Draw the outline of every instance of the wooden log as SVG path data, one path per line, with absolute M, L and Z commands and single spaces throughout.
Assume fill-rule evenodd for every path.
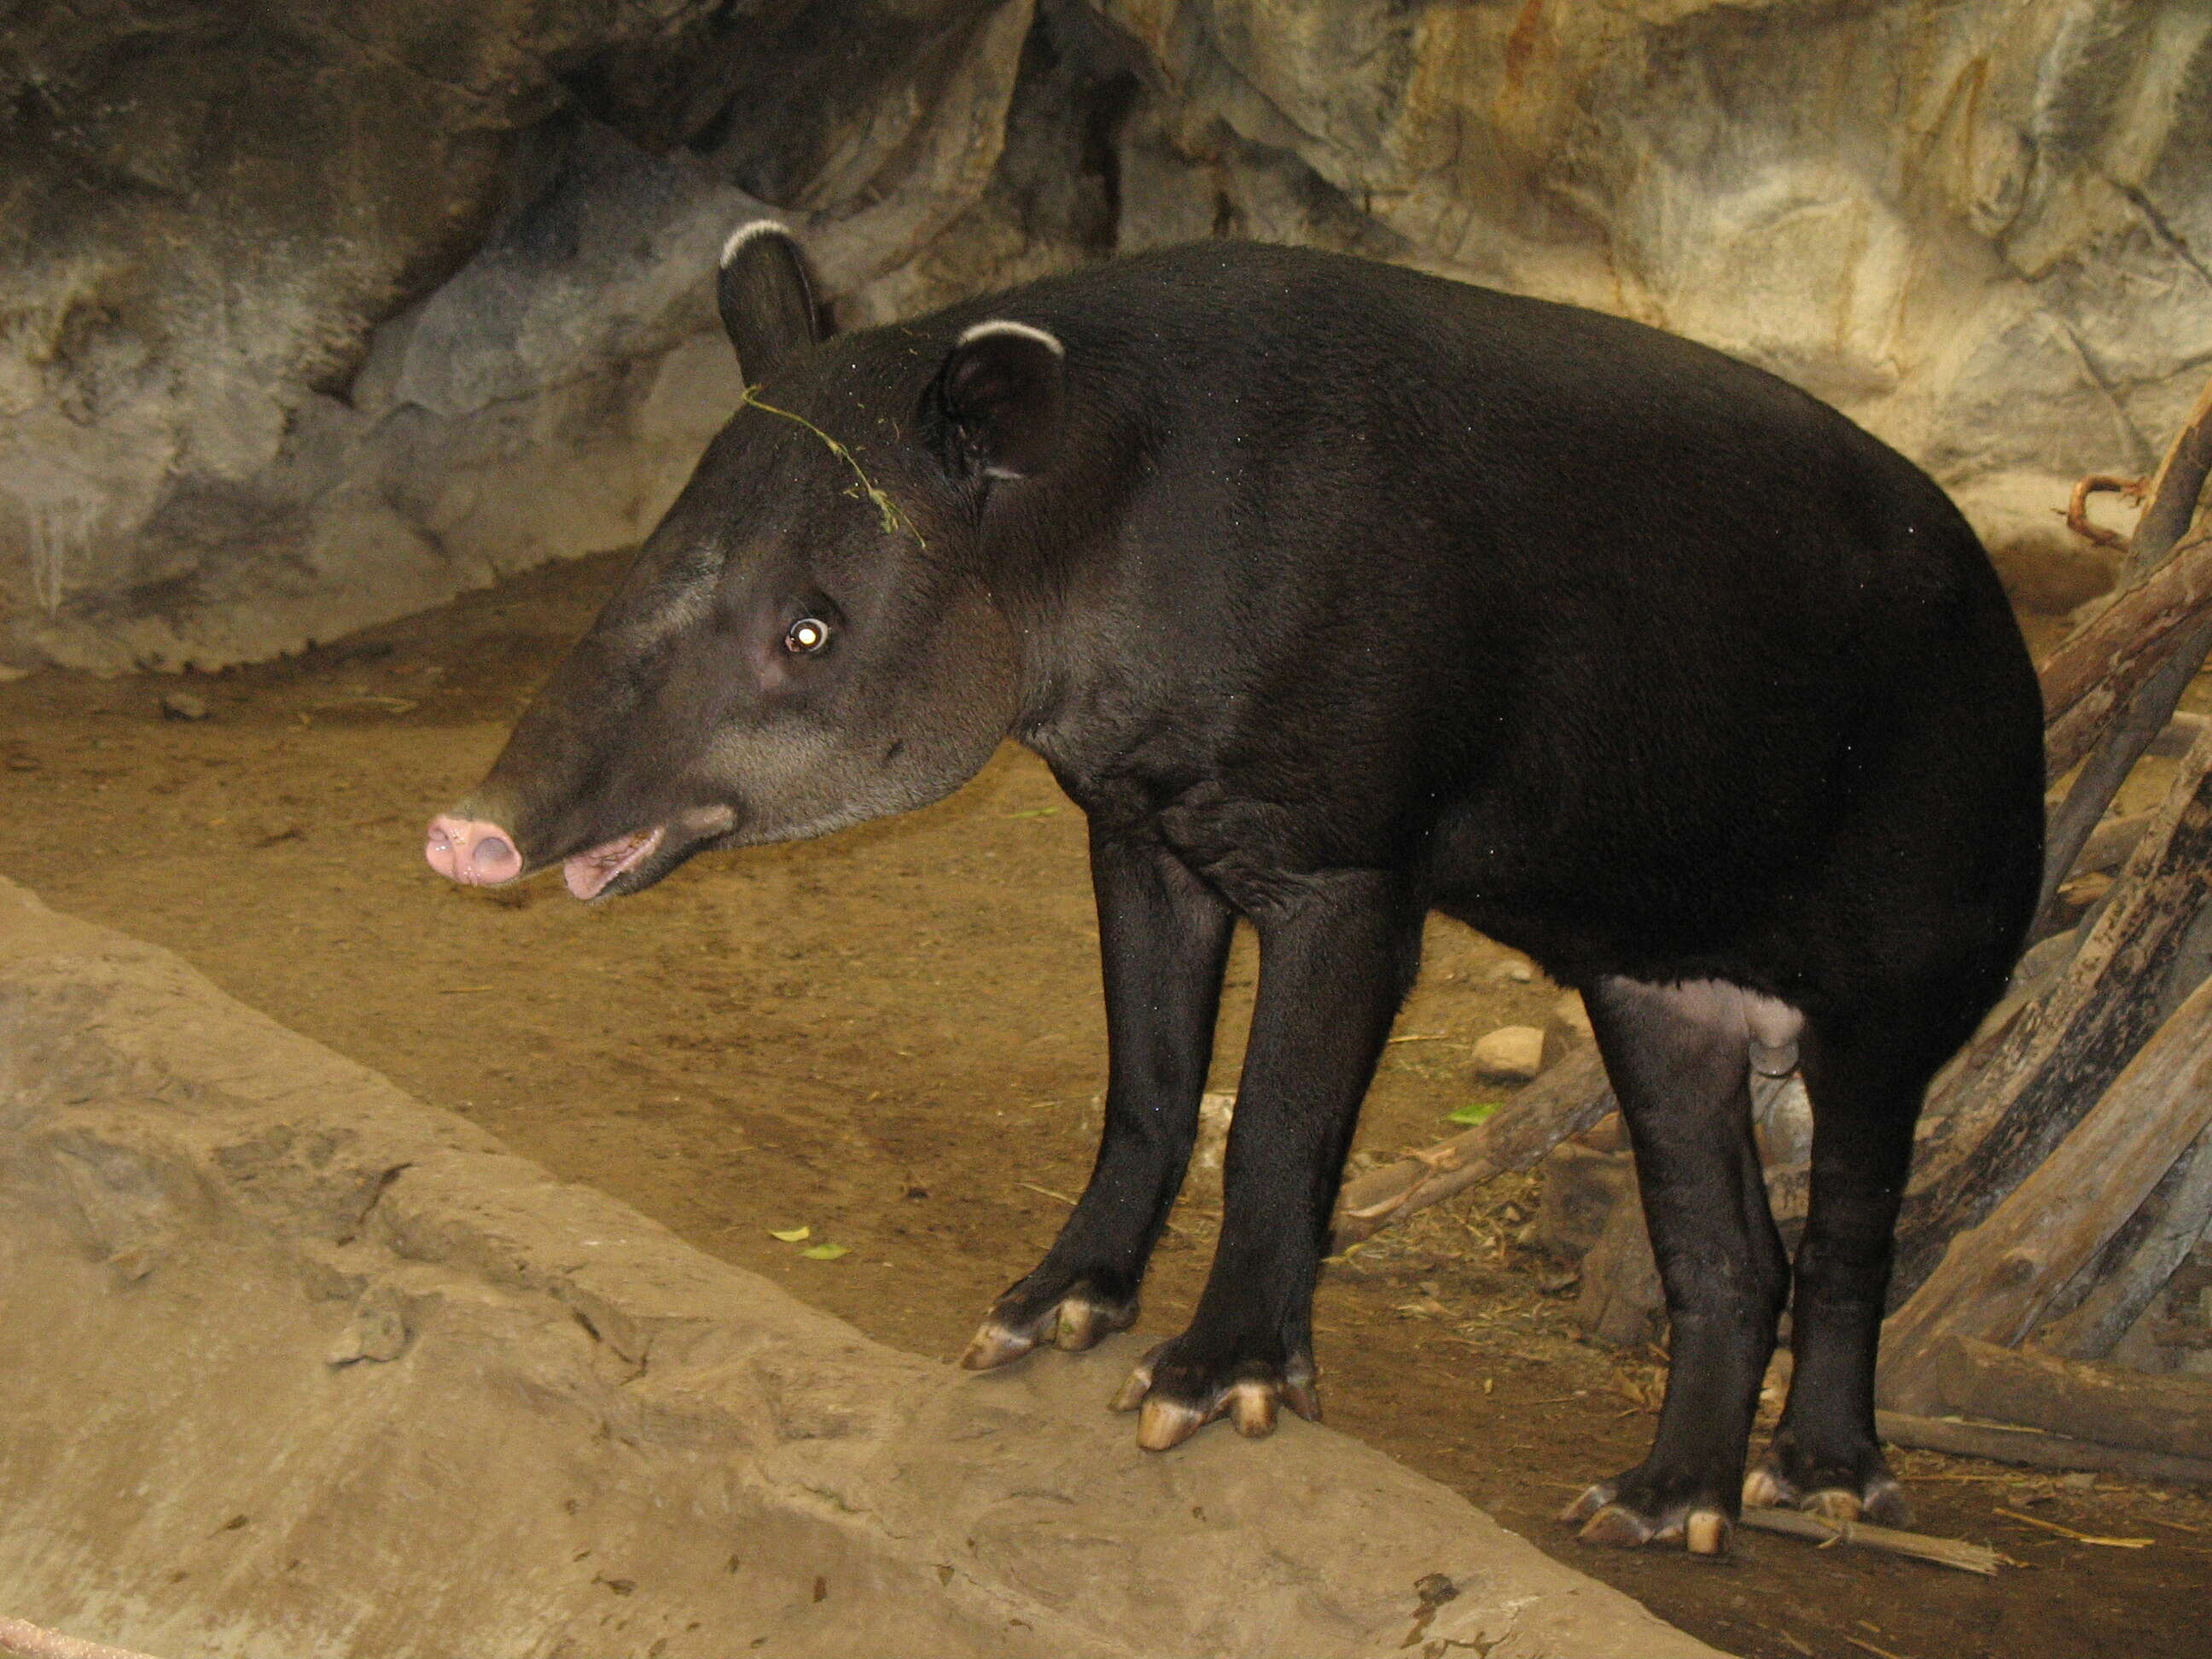
M 2117 817 L 2106 817 L 2093 830 L 2069 874 L 2114 872 L 2124 865 L 2150 824 L 2154 814 L 2148 811 Z
M 1900 1223 L 1894 1280 L 1896 1296 L 1911 1293 L 1929 1276 L 1952 1236 L 1983 1220 L 2057 1146 L 2106 1091 L 2159 1023 L 2160 991 L 2206 904 L 2205 870 L 2212 867 L 2212 732 L 2205 734 L 2182 761 L 2173 786 L 2063 977 L 2040 1002 L 2025 1008 L 1962 1094 L 1932 1115 Z
M 1884 1411 L 1876 1413 L 1877 1435 L 1886 1443 L 2044 1468 L 2104 1472 L 2154 1483 L 2212 1488 L 2212 1458 L 2173 1456 L 2103 1445 L 2018 1426 Z
M 2149 483 L 2146 506 L 2137 523 L 2119 579 L 2128 584 L 2158 567 L 2189 530 L 2212 469 L 2212 380 L 2208 382 L 2194 408 Z
M 1601 1062 L 1594 1046 L 1572 1052 L 1500 1108 L 1486 1123 L 1349 1182 L 1340 1196 L 1331 1251 L 1341 1251 L 1407 1214 L 1504 1172 L 1529 1169 L 1560 1141 L 1590 1127 L 1615 1108 Z
M 1662 1340 L 1668 1324 L 1664 1291 L 1649 1237 L 1648 1221 L 1632 1182 L 1616 1206 L 1598 1243 L 1584 1258 L 1574 1317 L 1580 1328 L 1589 1339 L 1613 1348 L 1634 1348 Z
M 2212 381 L 2209 383 L 2148 486 L 2149 502 L 2139 521 L 2119 574 L 2124 593 L 2103 616 L 2053 653 L 2039 674 L 2046 687 L 2046 776 L 2054 779 L 2087 757 L 2046 833 L 2046 858 L 2034 938 L 2057 927 L 2057 893 L 2077 853 L 2135 764 L 2159 736 L 2197 668 L 2212 651 L 2212 622 L 2202 606 L 2167 605 L 2193 580 L 2184 571 L 2203 551 L 2203 535 L 2190 536 L 2207 476 L 2212 474 Z
M 2078 763 L 2107 730 L 2118 714 L 2212 601 L 2212 533 L 2189 537 L 2167 562 L 2121 596 L 2057 648 L 2038 668 L 2045 710 L 2046 778 L 2055 781 Z M 2161 728 L 2172 712 L 2169 708 L 2157 721 Z
M 2105 1358 L 2142 1316 L 2212 1223 L 2212 1131 L 2206 1132 L 2179 1159 L 2113 1242 L 2083 1272 L 2090 1284 L 2087 1296 L 2068 1312 L 2038 1328 L 2033 1339 L 2037 1346 L 2068 1358 L 2094 1360 Z
M 2178 1456 L 2212 1455 L 2212 1378 L 2180 1375 L 2156 1375 L 2123 1366 L 2071 1359 L 1954 1335 L 1936 1342 L 1928 1361 L 1932 1386 L 1928 1408 L 1943 1413 L 2011 1423 L 2078 1439 Z
M 2212 720 L 2203 714 L 2187 712 L 2176 712 L 2147 752 L 2153 756 L 2166 758 L 2180 758 Z
M 2055 1297 L 2136 1210 L 2179 1158 L 2212 1125 L 2212 980 L 2198 987 L 2131 1060 L 2092 1109 L 1983 1222 L 1954 1238 L 1939 1267 L 1886 1324 L 1880 1390 L 1884 1403 L 1896 1409 L 1923 1413 L 1942 1398 L 1935 1370 L 1938 1345 L 1948 1339 L 1971 1338 L 2009 1347 L 2027 1335 Z

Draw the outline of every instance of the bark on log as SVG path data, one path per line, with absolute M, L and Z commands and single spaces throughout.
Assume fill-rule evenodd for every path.
M 2176 1456 L 2202 1456 L 2212 1452 L 2212 1378 L 2156 1374 L 2011 1348 L 1955 1335 L 1936 1343 L 1929 1358 L 1932 1391 L 1926 1408 L 1975 1419 L 1992 1419 L 2106 1444 Z
M 2044 1468 L 2106 1472 L 2145 1481 L 2212 1488 L 2212 1457 L 2178 1457 L 2108 1446 L 2015 1426 L 1882 1411 L 1877 1413 L 1877 1433 L 1883 1443 Z
M 2063 979 L 2039 1005 L 2024 1010 L 1960 1101 L 1938 1119 L 1925 1143 L 1901 1220 L 1894 1280 L 1897 1296 L 1912 1292 L 1932 1271 L 1952 1236 L 1982 1221 L 2063 1139 L 2120 1074 L 2157 1024 L 2160 990 L 2207 899 L 2205 872 L 2212 865 L 2212 732 L 2206 733 L 2183 761 L 2174 784 Z
M 2122 583 L 2130 583 L 2160 565 L 2191 526 L 2208 476 L 2212 476 L 2212 381 L 2208 381 L 2201 397 L 2149 483 L 2147 505 L 2138 520 L 2126 561 L 2119 574 Z
M 2158 738 L 2195 672 L 2212 649 L 2212 622 L 2200 600 L 2192 611 L 2186 599 L 2212 524 L 2190 537 L 2208 472 L 2212 474 L 2212 382 L 2208 382 L 2189 421 L 2170 447 L 2149 486 L 2150 501 L 2137 526 L 2119 577 L 2124 592 L 2079 639 L 2064 642 L 2040 672 L 2046 698 L 2046 777 L 2054 779 L 2087 756 L 2087 761 L 2047 830 L 2045 873 L 2033 936 L 2038 938 L 2057 927 L 2057 894 L 2079 850 L 2135 764 Z
M 1347 1183 L 1340 1198 L 1331 1251 L 1341 1251 L 1411 1212 L 1505 1172 L 1529 1169 L 1559 1142 L 1593 1125 L 1615 1107 L 1601 1060 L 1594 1046 L 1572 1052 L 1500 1108 L 1490 1120 L 1451 1139 L 1367 1173 Z
M 2172 560 L 2118 599 L 2055 650 L 2039 667 L 2045 713 L 2046 778 L 2056 781 L 2082 759 L 2212 599 L 2212 533 L 2199 533 L 2180 545 Z M 2158 720 L 2162 728 L 2170 708 Z
M 1591 1340 L 1612 1347 L 1632 1348 L 1658 1341 L 1668 1330 L 1664 1291 L 1649 1237 L 1648 1220 L 1632 1182 L 1615 1206 L 1600 1241 L 1583 1260 L 1581 1285 L 1573 1315 L 1578 1326 Z
M 1924 1413 L 1942 1399 L 1934 1366 L 1939 1344 L 1953 1337 L 2015 1345 L 2038 1323 L 2052 1300 L 2131 1215 L 2177 1160 L 2212 1124 L 2212 981 L 2197 989 L 2130 1060 L 2090 1112 L 1984 1221 L 1954 1238 L 1939 1267 L 1886 1324 L 1881 1384 L 1882 1401 L 1896 1409 Z
M 2114 1241 L 2085 1271 L 2091 1284 L 2087 1295 L 2072 1310 L 2039 1328 L 2033 1339 L 2038 1346 L 2061 1356 L 2084 1360 L 2104 1359 L 2142 1316 L 2212 1223 L 2212 1131 L 2208 1131 L 2179 1158 Z
M 2185 754 L 2195 740 L 2212 722 L 2204 714 L 2185 712 L 2175 714 L 2147 752 L 2165 758 L 2179 758 Z

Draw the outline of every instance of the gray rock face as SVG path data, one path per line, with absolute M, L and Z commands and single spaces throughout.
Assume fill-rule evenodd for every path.
M 871 322 L 1110 253 L 1222 233 L 1321 243 L 1638 316 L 1762 363 L 1846 409 L 1954 485 L 2024 602 L 2063 609 L 2098 589 L 2109 570 L 2049 518 L 2081 472 L 2148 468 L 2212 367 L 2212 12 L 2197 0 L 1969 0 L 1937 9 L 1869 0 L 1626 0 L 1602 7 L 1312 0 L 580 0 L 549 6 L 321 0 L 289 9 L 195 0 L 18 6 L 0 53 L 9 160 L 0 234 L 0 659 L 106 666 L 237 661 L 418 608 L 510 568 L 637 539 L 669 498 L 737 391 L 706 304 L 712 251 L 732 219 L 772 209 L 802 226 L 848 321 Z

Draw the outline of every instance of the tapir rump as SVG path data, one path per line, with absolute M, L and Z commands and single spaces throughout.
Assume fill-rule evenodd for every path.
M 1311 250 L 1212 242 L 1108 264 L 883 329 L 830 334 L 799 244 L 765 222 L 731 237 L 717 291 L 748 392 L 602 613 L 527 710 L 484 782 L 429 827 L 428 860 L 455 880 L 489 885 L 558 864 L 579 898 L 637 892 L 702 850 L 812 836 L 945 796 L 1011 736 L 1038 752 L 1087 817 L 1110 1042 L 1105 1126 L 1091 1180 L 1050 1251 L 1000 1297 L 963 1363 L 994 1368 L 1048 1343 L 1079 1350 L 1134 1321 L 1144 1272 L 1190 1154 L 1233 921 L 1256 930 L 1261 978 L 1226 1162 L 1220 1243 L 1189 1327 L 1146 1355 L 1117 1396 L 1146 1449 L 1170 1448 L 1217 1418 L 1262 1435 L 1281 1407 L 1317 1414 L 1310 1305 L 1347 1141 L 1434 909 L 1522 951 L 1582 994 L 1628 1127 L 1672 1324 L 1672 1372 L 1650 1454 L 1569 1506 L 1588 1539 L 1723 1550 L 1742 1496 L 1887 1519 L 1902 1505 L 1874 1432 L 1873 1376 L 1895 1218 L 1924 1087 L 2000 994 L 2033 906 L 2042 837 L 2040 708 L 2029 659 L 1981 546 L 1926 475 L 1829 408 L 1761 371 L 1636 323 Z M 1771 1218 L 1747 1117 L 1753 1045 L 1796 1049 L 1816 1114 L 1808 1218 L 1793 1261 Z M 1796 1367 L 1779 1427 L 1746 1477 L 1756 1399 L 1787 1304 Z

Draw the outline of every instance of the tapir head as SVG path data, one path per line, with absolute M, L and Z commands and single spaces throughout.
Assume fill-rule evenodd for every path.
M 1064 351 L 1052 333 L 1007 319 L 988 320 L 940 339 L 896 329 L 827 340 L 802 252 L 783 227 L 768 222 L 742 227 L 724 249 L 717 300 L 749 390 L 593 625 L 523 714 L 484 782 L 429 826 L 426 854 L 434 869 L 466 884 L 498 884 L 558 862 L 577 897 L 637 892 L 708 848 L 799 838 L 940 799 L 978 771 L 1012 723 L 1021 693 L 1014 630 L 996 603 L 981 550 L 988 497 L 1047 466 L 1060 427 Z

